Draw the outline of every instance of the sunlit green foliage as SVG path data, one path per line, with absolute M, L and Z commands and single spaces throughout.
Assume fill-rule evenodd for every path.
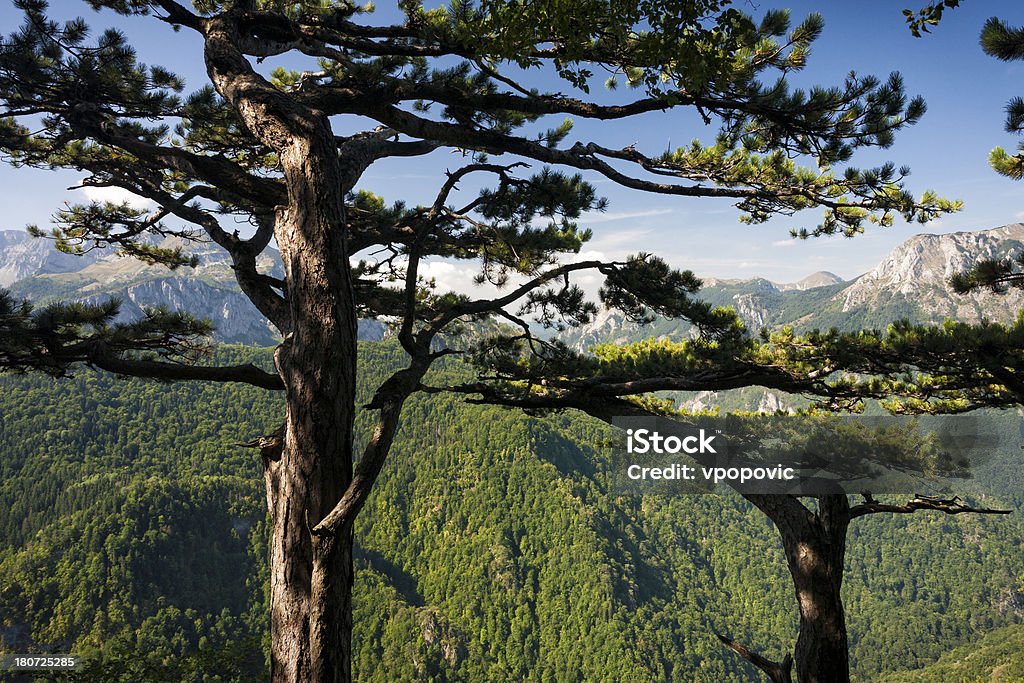
M 610 487 L 607 428 L 568 413 L 534 420 L 500 408 L 463 405 L 449 396 L 414 399 L 383 478 L 358 525 L 355 667 L 360 680 L 386 682 L 430 679 L 477 683 L 539 679 L 600 681 L 659 680 L 693 683 L 745 683 L 755 675 L 716 641 L 711 631 L 725 629 L 767 653 L 787 649 L 796 622 L 791 587 L 775 530 L 736 496 L 626 497 Z M 258 455 L 236 443 L 271 429 L 280 420 L 280 399 L 250 388 L 125 381 L 84 371 L 59 382 L 36 375 L 4 378 L 0 404 L 0 632 L 5 649 L 18 637 L 87 655 L 86 681 L 254 680 L 264 665 L 266 629 L 264 599 L 266 526 Z M 998 519 L 922 515 L 861 520 L 851 530 L 845 593 L 858 681 L 879 681 L 883 672 L 929 664 L 950 648 L 1022 619 L 1024 526 L 1017 515 Z M 1015 415 L 984 414 L 979 429 L 1006 435 L 1008 446 L 961 493 L 1021 505 Z M 364 345 L 364 392 L 398 362 L 397 348 L 388 343 Z M 224 348 L 216 358 L 221 363 L 270 362 L 268 353 Z M 432 380 L 457 381 L 465 372 L 451 365 Z

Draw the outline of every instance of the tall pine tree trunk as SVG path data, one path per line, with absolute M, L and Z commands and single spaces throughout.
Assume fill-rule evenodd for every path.
M 264 459 L 266 491 L 272 530 L 270 559 L 271 677 L 274 683 L 348 683 L 351 679 L 351 608 L 353 544 L 351 520 L 315 536 L 310 531 L 335 507 L 353 479 L 353 433 L 357 355 L 356 312 L 345 236 L 344 197 L 353 180 L 346 182 L 330 122 L 324 113 L 300 106 L 257 74 L 237 46 L 246 40 L 238 26 L 244 13 L 229 11 L 205 24 L 207 72 L 218 92 L 233 105 L 249 131 L 277 153 L 287 189 L 287 203 L 278 207 L 273 231 L 283 261 L 290 327 L 274 358 L 285 387 L 286 421 L 281 452 Z
M 348 683 L 351 679 L 351 608 L 353 539 L 350 523 L 330 535 L 311 535 L 311 529 L 333 509 L 352 479 L 352 441 L 355 404 L 356 319 L 348 257 L 343 236 L 343 209 L 339 166 L 328 121 L 322 120 L 323 134 L 304 139 L 297 137 L 280 153 L 289 192 L 289 208 L 280 210 L 274 231 L 284 262 L 293 327 L 274 357 L 286 389 L 286 430 L 280 458 L 267 461 L 265 475 L 272 526 L 270 571 L 271 587 L 272 679 L 275 683 Z
M 846 547 L 846 537 L 850 519 L 850 509 L 845 493 L 819 496 L 817 513 L 809 510 L 792 496 L 747 495 L 749 500 L 772 519 L 781 535 L 788 566 L 795 588 L 799 609 L 799 633 L 795 650 L 796 678 L 799 683 L 850 683 L 847 629 L 841 593 Z
M 849 683 L 848 639 L 841 590 L 844 567 L 847 529 L 849 522 L 849 506 L 845 495 L 834 494 L 821 497 L 818 502 L 819 511 L 809 528 L 803 533 L 796 536 L 783 535 L 784 548 L 798 599 L 800 615 L 800 629 L 795 651 L 797 683 Z

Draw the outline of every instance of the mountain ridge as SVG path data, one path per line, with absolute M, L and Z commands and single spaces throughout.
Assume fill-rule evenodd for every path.
M 982 259 L 997 259 L 1024 252 L 1024 224 L 1014 223 L 986 230 L 914 235 L 897 246 L 871 270 L 849 281 L 810 276 L 798 282 L 812 284 L 803 288 L 777 284 L 761 277 L 742 280 L 708 278 L 698 296 L 713 305 L 732 306 L 750 330 L 775 329 L 789 324 L 799 331 L 834 328 L 846 330 L 884 327 L 894 320 L 905 319 L 921 324 L 938 324 L 948 317 L 973 324 L 985 319 L 1010 324 L 1024 305 L 1024 291 L 1016 290 L 997 296 L 984 290 L 965 295 L 954 294 L 947 282 L 954 273 L 963 272 Z M 591 323 L 563 335 L 562 340 L 581 351 L 600 341 L 626 343 L 649 337 L 683 338 L 693 333 L 689 323 L 661 318 L 646 326 L 639 326 L 610 311 L 601 311 Z
M 875 268 L 849 281 L 827 271 L 818 271 L 792 283 L 777 283 L 765 278 L 707 278 L 699 296 L 713 305 L 732 306 L 751 331 L 790 325 L 799 330 L 835 328 L 848 329 L 882 327 L 894 320 L 906 318 L 919 323 L 938 323 L 948 317 L 967 322 L 990 320 L 1009 323 L 1024 304 L 1024 291 L 1013 290 L 998 298 L 984 291 L 962 296 L 953 294 L 947 284 L 950 275 L 966 270 L 980 259 L 1001 258 L 1024 251 L 1024 224 L 1014 223 L 990 229 L 939 234 L 925 233 L 909 237 L 883 258 Z M 218 341 L 266 346 L 280 342 L 274 328 L 238 290 L 227 254 L 210 243 L 188 243 L 172 238 L 160 243 L 166 247 L 180 246 L 198 257 L 197 267 L 172 270 L 97 250 L 78 257 L 57 252 L 47 240 L 36 240 L 19 231 L 0 231 L 0 286 L 9 287 L 13 293 L 43 304 L 58 300 L 76 300 L 95 303 L 112 296 L 122 300 L 122 320 L 139 316 L 143 307 L 162 305 L 188 311 L 214 322 Z M 562 333 L 561 338 L 579 351 L 599 342 L 625 343 L 650 336 L 680 338 L 693 334 L 687 321 L 660 319 L 642 328 L 616 312 L 602 310 L 588 325 Z M 257 263 L 260 271 L 279 278 L 284 273 L 278 253 L 271 248 Z M 360 338 L 377 341 L 388 335 L 387 324 L 366 319 L 360 322 Z
M 0 286 L 8 287 L 13 294 L 43 305 L 58 300 L 72 300 L 94 304 L 113 297 L 121 301 L 120 321 L 140 318 L 144 307 L 166 306 L 173 310 L 183 310 L 214 322 L 216 341 L 261 346 L 273 346 L 280 342 L 280 337 L 270 323 L 238 289 L 228 254 L 210 242 L 190 242 L 173 237 L 153 242 L 164 248 L 180 248 L 199 259 L 195 268 L 183 266 L 173 270 L 119 255 L 111 250 L 95 250 L 79 256 L 58 252 L 47 239 L 32 238 L 25 232 L 2 230 L 0 234 Z M 278 278 L 284 275 L 279 252 L 271 247 L 256 260 L 259 272 Z M 375 320 L 360 320 L 359 339 L 379 342 L 387 333 L 387 325 Z

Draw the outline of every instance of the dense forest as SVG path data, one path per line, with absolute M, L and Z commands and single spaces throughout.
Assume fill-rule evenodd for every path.
M 396 447 L 358 528 L 355 670 L 359 681 L 735 682 L 756 680 L 756 673 L 716 641 L 716 630 L 776 656 L 792 647 L 796 622 L 792 589 L 776 534 L 762 515 L 734 496 L 620 496 L 610 487 L 608 428 L 572 413 L 539 418 L 436 396 L 418 398 L 408 407 Z M 282 406 L 265 392 L 234 387 L 124 380 L 83 370 L 69 380 L 30 375 L 0 379 L 0 650 L 82 653 L 87 668 L 67 680 L 247 681 L 265 670 L 266 503 L 257 452 L 238 445 L 279 425 Z M 974 681 L 1024 670 L 1020 644 L 1024 618 L 1024 522 L 1020 517 L 921 515 L 859 519 L 852 529 L 845 589 L 856 679 L 869 681 Z M 964 486 L 964 492 L 1018 508 L 1022 503 L 1017 413 L 986 413 L 983 429 L 1008 435 L 998 456 Z M 363 344 L 360 360 L 366 386 L 374 386 L 398 358 L 398 348 L 386 342 Z M 224 346 L 220 361 L 269 363 L 268 350 Z

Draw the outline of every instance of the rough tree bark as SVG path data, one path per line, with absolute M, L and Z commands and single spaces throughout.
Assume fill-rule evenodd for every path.
M 818 511 L 812 512 L 792 496 L 748 495 L 744 496 L 772 520 L 781 536 L 789 570 L 793 580 L 799 607 L 799 634 L 794 653 L 798 683 L 850 683 L 847 629 L 841 594 L 848 526 L 852 517 L 846 494 L 829 494 L 818 497 Z
M 293 329 L 274 356 L 286 389 L 286 428 L 281 458 L 267 462 L 265 475 L 272 522 L 271 575 L 272 680 L 277 681 L 349 681 L 351 640 L 352 532 L 350 523 L 331 535 L 312 536 L 310 529 L 332 510 L 351 482 L 356 356 L 356 315 L 345 244 L 341 236 L 343 220 L 337 156 L 329 151 L 334 141 L 324 120 L 325 138 L 295 141 L 280 155 L 290 193 L 289 207 L 280 213 L 275 231 L 285 267 Z
M 279 206 L 273 230 L 284 266 L 291 329 L 275 354 L 275 363 L 285 387 L 286 419 L 281 452 L 264 460 L 266 490 L 272 530 L 270 561 L 271 676 L 274 683 L 346 683 L 351 680 L 351 599 L 353 572 L 353 536 L 350 518 L 327 533 L 313 535 L 310 530 L 334 509 L 351 482 L 357 348 L 357 316 L 344 231 L 344 174 L 328 116 L 298 106 L 257 75 L 237 47 L 243 40 L 230 12 L 206 23 L 206 68 L 218 92 L 236 107 L 249 130 L 277 152 L 287 190 L 287 204 Z

